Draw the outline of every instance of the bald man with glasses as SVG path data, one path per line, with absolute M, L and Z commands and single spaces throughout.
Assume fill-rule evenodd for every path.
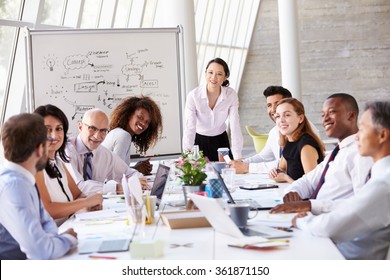
M 103 146 L 101 144 L 105 138 L 109 131 L 109 119 L 105 112 L 97 108 L 86 111 L 83 118 L 78 124 L 79 135 L 75 138 L 71 138 L 66 148 L 66 152 L 70 157 L 70 163 L 65 163 L 76 183 L 82 192 L 88 195 L 94 193 L 122 193 L 121 180 L 124 173 L 127 177 L 134 175 L 140 177 L 143 175 L 134 169 L 129 167 L 122 159 Z M 118 184 L 106 184 L 106 182 L 113 179 Z M 147 180 L 141 179 L 141 184 L 145 185 Z

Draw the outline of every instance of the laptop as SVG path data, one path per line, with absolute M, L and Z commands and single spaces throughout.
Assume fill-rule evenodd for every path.
M 256 230 L 249 229 L 248 227 L 243 228 L 239 228 L 233 221 L 225 212 L 216 199 L 206 197 L 193 194 L 188 195 L 205 216 L 208 221 L 216 231 L 225 234 L 238 238 L 242 238 L 246 236 L 258 236 L 270 239 L 279 238 L 283 238 L 292 236 L 292 233 L 272 228 L 267 226 L 261 225 L 256 225 Z
M 250 210 L 254 211 L 259 210 L 269 210 L 276 206 L 278 204 L 276 201 L 272 200 L 258 200 L 250 198 L 246 199 L 240 199 L 234 200 L 232 196 L 223 179 L 218 171 L 214 168 L 214 172 L 217 176 L 219 184 L 220 183 L 228 198 L 228 203 L 236 204 L 237 203 L 248 203 L 250 206 Z
M 160 204 L 164 190 L 166 185 L 170 170 L 170 167 L 166 166 L 162 164 L 159 164 L 155 177 L 151 191 L 150 195 L 155 195 L 157 198 L 157 207 Z

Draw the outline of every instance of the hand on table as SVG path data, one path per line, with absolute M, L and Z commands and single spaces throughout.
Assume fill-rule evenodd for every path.
M 280 204 L 276 206 L 270 210 L 270 213 L 285 213 L 304 212 L 311 211 L 311 205 L 310 201 L 294 201 L 296 202 L 292 202 L 281 204 Z
M 70 234 L 71 235 L 77 239 L 77 234 L 74 230 L 73 228 L 68 228 L 70 229 L 67 229 L 64 233 Z
M 153 166 L 150 162 L 150 158 L 147 159 L 142 161 L 139 161 L 132 167 L 141 173 L 145 175 L 150 175 L 153 168 Z
M 93 194 L 93 195 L 86 197 L 85 200 L 87 200 L 89 206 L 88 207 L 88 211 L 93 211 L 100 210 L 102 209 L 103 199 L 102 194 Z
M 295 216 L 293 217 L 292 222 L 292 226 L 296 228 L 297 228 L 297 220 L 298 218 L 302 218 L 306 216 L 307 216 L 307 212 L 301 212 L 299 213 Z
M 301 201 L 303 200 L 297 192 L 292 191 L 292 192 L 287 193 L 283 198 L 283 201 L 284 203 L 297 201 Z
M 230 162 L 230 167 L 235 168 L 236 170 L 236 174 L 244 174 L 249 172 L 249 164 L 243 162 L 238 160 L 234 160 Z
M 149 190 L 151 189 L 150 185 L 149 185 L 146 177 L 143 177 L 139 178 L 140 183 L 142 188 L 142 190 Z

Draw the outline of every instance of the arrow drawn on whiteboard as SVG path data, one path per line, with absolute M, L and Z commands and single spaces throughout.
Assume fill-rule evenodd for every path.
M 64 96 L 64 101 L 74 106 L 76 105 L 76 102 L 75 101 L 73 102 L 69 100 L 65 97 Z

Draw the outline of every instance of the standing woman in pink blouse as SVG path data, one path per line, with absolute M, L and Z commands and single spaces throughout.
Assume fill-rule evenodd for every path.
M 203 151 L 203 154 L 208 157 L 210 161 L 218 161 L 217 148 L 230 147 L 230 157 L 236 159 L 242 158 L 241 154 L 243 145 L 243 139 L 241 131 L 238 110 L 239 105 L 238 96 L 234 89 L 230 88 L 228 78 L 230 74 L 228 64 L 220 58 L 216 58 L 208 62 L 205 74 L 206 85 L 201 85 L 190 92 L 187 97 L 185 111 L 185 121 L 183 141 L 183 149 L 190 149 L 195 145 L 199 145 L 199 150 Z M 227 126 L 230 126 L 231 144 L 230 144 L 227 132 Z

